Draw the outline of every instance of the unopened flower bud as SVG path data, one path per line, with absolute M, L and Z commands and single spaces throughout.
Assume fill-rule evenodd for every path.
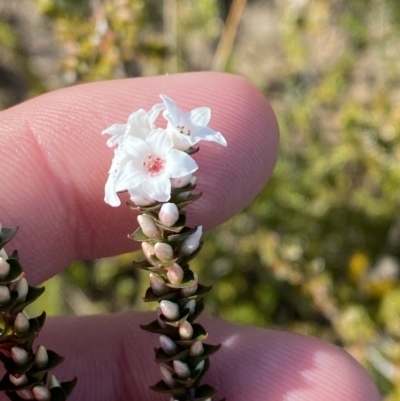
M 203 361 L 202 359 L 196 366 L 194 370 L 198 370 L 202 371 L 204 367 L 205 363 L 204 359 Z
M 28 379 L 26 375 L 24 373 L 22 376 L 18 377 L 15 376 L 10 374 L 9 377 L 10 382 L 16 386 L 21 386 L 27 383 L 28 381 Z
M 171 283 L 172 284 L 177 285 L 181 283 L 183 279 L 184 275 L 184 272 L 182 268 L 176 263 L 173 264 L 173 265 L 166 268 L 167 270 L 167 275 L 168 279 Z
M 193 328 L 191 324 L 187 321 L 186 320 L 180 324 L 179 329 L 179 334 L 182 340 L 189 340 L 192 338 L 193 334 Z
M 163 314 L 167 319 L 173 321 L 179 319 L 180 314 L 179 312 L 179 308 L 178 304 L 172 302 L 167 300 L 162 300 L 160 303 L 160 307 Z
M 204 349 L 203 345 L 201 341 L 197 341 L 193 343 L 190 348 L 190 356 L 195 357 L 201 356 L 203 354 L 204 350 Z
M 181 378 L 187 378 L 189 377 L 191 372 L 187 364 L 183 362 L 178 360 L 174 360 L 173 362 L 173 366 L 174 370 L 180 379 Z
M 151 273 L 150 273 L 149 277 L 150 281 L 150 285 L 154 293 L 155 294 L 159 296 L 167 294 L 169 292 L 169 288 L 166 285 L 164 279 L 157 274 Z
M 202 234 L 202 226 L 198 226 L 195 232 L 187 237 L 183 242 L 182 245 L 181 250 L 182 254 L 186 255 L 190 255 L 191 254 L 199 247 L 200 241 Z
M 139 224 L 143 232 L 147 237 L 154 238 L 160 238 L 161 236 L 160 230 L 159 230 L 154 221 L 151 217 L 144 215 L 139 215 L 137 218 Z
M 42 345 L 38 347 L 38 348 L 35 355 L 35 363 L 37 367 L 42 368 L 46 367 L 48 363 L 48 354 L 46 348 Z
M 33 386 L 32 392 L 34 396 L 37 401 L 46 401 L 50 400 L 51 396 L 51 394 L 49 390 L 45 387 L 41 386 L 35 386 L 34 388 Z
M 198 277 L 196 273 L 194 273 L 194 284 L 191 286 L 183 288 L 180 291 L 182 296 L 187 297 L 191 296 L 195 294 L 196 294 L 198 287 Z
M 185 309 L 189 309 L 189 315 L 192 315 L 194 313 L 196 306 L 196 301 L 193 299 L 190 300 L 190 301 L 185 304 Z
M 10 291 L 8 287 L 6 286 L 2 286 L 1 284 L 0 289 L 0 305 L 2 305 L 7 304 L 10 300 Z
M 176 381 L 174 380 L 172 376 L 172 372 L 169 369 L 162 365 L 161 367 L 160 365 L 160 369 L 163 380 L 168 386 L 172 388 L 173 387 L 176 385 Z
M 4 248 L 0 249 L 0 257 L 4 258 L 6 261 L 8 258 L 8 256 Z
M 34 398 L 32 391 L 28 389 L 26 389 L 22 390 L 16 391 L 16 394 L 21 398 L 24 400 L 33 400 Z
M 50 379 L 50 388 L 59 387 L 61 387 L 61 385 L 59 381 L 58 380 L 55 375 L 52 375 Z
M 174 355 L 177 351 L 178 350 L 177 346 L 173 340 L 167 336 L 165 335 L 161 335 L 159 339 L 161 346 L 164 351 L 167 355 Z
M 7 277 L 10 271 L 10 266 L 6 259 L 5 258 L 0 256 L 0 279 L 3 279 Z
M 21 278 L 16 284 L 14 288 L 18 293 L 18 301 L 22 302 L 25 301 L 27 295 L 29 290 L 28 283 L 26 279 L 25 278 Z
M 155 254 L 154 248 L 152 245 L 147 242 L 142 242 L 142 245 L 141 243 L 143 253 L 146 258 L 146 259 L 150 261 L 150 257 Z
M 29 322 L 27 318 L 24 313 L 18 313 L 15 319 L 14 324 L 14 328 L 16 333 L 20 335 L 28 331 L 29 329 Z
M 187 185 L 188 185 L 191 180 L 192 174 L 190 174 L 177 178 L 172 178 L 171 180 L 171 184 L 172 188 L 181 188 Z
M 24 366 L 29 360 L 28 352 L 23 349 L 18 347 L 13 347 L 11 350 L 11 354 L 12 358 L 16 365 L 20 366 Z
M 166 226 L 170 227 L 172 226 L 178 221 L 179 217 L 179 211 L 177 205 L 173 203 L 164 203 L 161 207 L 158 216 L 161 223 Z
M 167 261 L 172 259 L 173 257 L 173 249 L 169 244 L 160 242 L 155 244 L 154 249 L 156 257 L 162 261 Z

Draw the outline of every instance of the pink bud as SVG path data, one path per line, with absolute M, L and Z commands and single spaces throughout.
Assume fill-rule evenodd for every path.
M 155 254 L 154 248 L 152 245 L 146 242 L 142 242 L 141 244 L 143 253 L 146 258 L 146 259 L 150 261 L 150 257 Z
M 158 216 L 161 223 L 166 226 L 170 227 L 172 226 L 178 221 L 179 217 L 179 211 L 177 206 L 173 203 L 164 203 L 161 207 L 160 211 Z
M 173 265 L 166 268 L 167 270 L 167 276 L 169 281 L 174 285 L 179 285 L 182 281 L 184 276 L 184 272 L 182 268 L 176 263 L 173 264 Z
M 0 256 L 0 279 L 3 279 L 7 277 L 9 273 L 10 269 L 10 265 L 9 264 L 6 260 L 6 259 Z
M 179 329 L 179 334 L 182 340 L 189 340 L 192 338 L 193 334 L 193 328 L 191 324 L 187 321 L 186 320 L 180 324 Z
M 47 366 L 48 362 L 48 354 L 46 348 L 42 345 L 40 346 L 39 346 L 35 355 L 35 363 L 39 368 L 43 368 Z
M 0 286 L 0 305 L 2 305 L 7 304 L 10 300 L 10 291 L 8 287 L 6 286 Z
M 165 285 L 165 282 L 162 277 L 161 278 L 158 274 L 150 273 L 149 277 L 150 279 L 150 285 L 155 295 L 161 296 L 168 293 L 169 292 L 169 288 Z
M 32 390 L 32 392 L 34 396 L 37 401 L 46 401 L 50 400 L 51 396 L 51 394 L 49 390 L 45 387 L 41 386 L 35 386 Z
M 156 257 L 162 261 L 167 261 L 172 259 L 173 257 L 173 249 L 169 244 L 160 242 L 155 244 L 154 249 Z
M 18 377 L 14 376 L 10 374 L 9 377 L 10 382 L 16 386 L 21 386 L 27 383 L 28 381 L 28 379 L 26 375 L 24 373 L 22 376 Z
M 168 386 L 172 388 L 173 387 L 176 385 L 176 381 L 173 379 L 172 372 L 166 367 L 162 365 L 161 367 L 160 365 L 160 369 L 163 380 Z
M 173 366 L 174 370 L 178 376 L 178 377 L 183 378 L 188 378 L 190 375 L 190 370 L 187 364 L 183 362 L 178 360 L 174 360 L 173 362 Z
M 189 255 L 191 254 L 198 248 L 202 234 L 202 226 L 198 226 L 195 232 L 189 236 L 183 241 L 181 251 L 184 255 Z
M 159 339 L 162 349 L 164 350 L 167 355 L 174 355 L 177 351 L 178 350 L 177 346 L 173 340 L 167 336 L 165 335 L 161 335 Z
M 195 357 L 203 355 L 204 349 L 203 345 L 201 341 L 197 341 L 193 343 L 190 348 L 190 356 Z
M 32 391 L 28 389 L 26 389 L 17 391 L 16 392 L 20 398 L 22 398 L 24 400 L 33 400 L 34 398 Z
M 16 284 L 14 288 L 18 293 L 18 300 L 21 302 L 25 301 L 27 295 L 29 290 L 27 281 L 25 278 L 21 278 Z
M 26 316 L 22 313 L 18 313 L 15 319 L 14 323 L 14 327 L 17 334 L 22 334 L 28 331 L 29 329 L 29 322 Z
M 179 311 L 179 307 L 177 304 L 167 300 L 162 300 L 160 303 L 160 307 L 163 314 L 167 319 L 173 321 L 179 319 L 180 314 Z
M 194 283 L 192 286 L 183 288 L 180 291 L 181 295 L 185 297 L 188 297 L 193 295 L 197 292 L 198 286 L 198 277 L 196 273 L 194 273 Z
M 143 232 L 147 237 L 154 238 L 160 238 L 161 236 L 160 230 L 159 230 L 154 221 L 151 217 L 144 215 L 139 215 L 137 218 L 139 224 Z
M 171 184 L 172 188 L 181 188 L 189 184 L 190 180 L 191 180 L 192 174 L 188 174 L 188 175 L 177 178 L 175 178 L 171 179 Z
M 29 357 L 27 351 L 21 348 L 17 347 L 13 347 L 11 350 L 11 354 L 12 358 L 16 365 L 20 366 L 24 366 L 29 360 Z

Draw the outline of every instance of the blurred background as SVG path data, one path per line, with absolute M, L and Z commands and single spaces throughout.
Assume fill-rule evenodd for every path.
M 400 4 L 397 0 L 91 0 L 0 0 L 0 110 L 37 95 L 67 85 L 106 79 L 152 75 L 197 70 L 218 70 L 242 75 L 255 84 L 269 99 L 278 117 L 282 139 L 279 159 L 270 183 L 249 208 L 206 236 L 205 246 L 193 266 L 206 284 L 217 283 L 207 301 L 208 313 L 242 324 L 280 328 L 318 337 L 343 347 L 370 371 L 386 401 L 400 400 L 400 288 L 399 283 L 400 227 Z M 92 314 L 154 307 L 140 302 L 147 284 L 145 276 L 131 268 L 132 259 L 141 259 L 137 253 L 116 258 L 74 263 L 62 274 L 45 283 L 47 290 L 41 302 L 34 305 L 39 314 L 43 308 L 50 314 Z

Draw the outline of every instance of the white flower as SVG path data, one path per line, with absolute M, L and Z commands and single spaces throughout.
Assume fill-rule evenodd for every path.
M 167 131 L 171 136 L 174 143 L 174 147 L 181 150 L 185 150 L 202 140 L 216 142 L 226 147 L 227 142 L 220 132 L 219 132 L 207 127 L 211 117 L 211 110 L 207 107 L 199 107 L 185 114 L 177 107 L 174 101 L 165 95 L 160 95 L 160 96 L 164 102 L 166 109 L 163 113 L 164 118 L 168 121 Z
M 154 129 L 144 140 L 136 137 L 130 136 L 125 137 L 122 145 L 115 151 L 115 155 L 110 172 L 109 180 L 107 181 L 105 189 L 105 201 L 113 206 L 118 206 L 121 202 L 115 193 L 128 190 L 132 197 L 144 195 L 154 201 L 165 202 L 169 200 L 171 195 L 171 179 L 185 176 L 194 172 L 198 167 L 195 161 L 186 153 L 173 148 L 173 142 L 169 135 L 163 129 Z
M 155 121 L 161 111 L 165 109 L 165 105 L 161 103 L 153 106 L 151 110 L 147 113 L 144 109 L 140 109 L 134 112 L 129 116 L 126 124 L 115 124 L 102 131 L 102 134 L 108 134 L 112 137 L 107 141 L 107 145 L 110 147 L 117 145 L 123 144 L 126 137 L 131 136 L 145 139 L 150 132 L 155 128 Z

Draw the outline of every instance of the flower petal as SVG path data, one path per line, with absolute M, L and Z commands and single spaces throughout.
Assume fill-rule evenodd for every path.
M 163 114 L 164 118 L 168 121 L 174 126 L 178 125 L 179 122 L 184 115 L 182 111 L 177 107 L 174 101 L 167 96 L 165 95 L 160 95 L 160 97 L 164 102 L 166 109 Z
M 171 189 L 171 184 L 167 173 L 149 177 L 148 177 L 143 180 L 142 187 L 145 193 L 151 198 L 156 200 L 160 202 L 165 202 L 170 199 Z
M 227 146 L 227 142 L 220 132 L 214 130 L 208 127 L 197 127 L 195 137 L 196 143 L 201 140 L 210 141 L 216 142 L 224 146 Z
M 206 107 L 200 107 L 195 109 L 194 109 L 187 113 L 185 117 L 189 119 L 193 125 L 201 126 L 205 126 L 209 123 L 211 116 L 211 112 L 210 108 Z
M 146 139 L 147 144 L 151 147 L 151 152 L 159 156 L 165 155 L 173 146 L 173 142 L 171 138 L 165 130 L 161 129 L 153 129 Z
M 198 165 L 191 156 L 184 152 L 176 149 L 171 149 L 171 150 L 166 157 L 166 165 L 165 167 L 168 173 L 171 178 L 178 178 L 192 173 L 198 169 Z

